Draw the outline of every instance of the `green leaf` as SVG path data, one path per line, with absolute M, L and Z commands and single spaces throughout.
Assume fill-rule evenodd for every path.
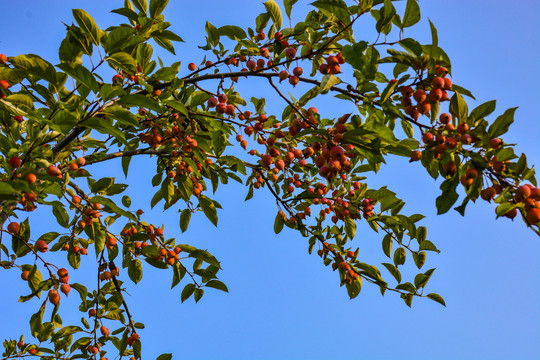
M 59 224 L 63 227 L 67 227 L 69 223 L 69 216 L 66 210 L 63 205 L 60 204 L 62 203 L 55 203 L 53 206 L 52 211 L 57 220 L 58 224 Z
M 393 243 L 392 235 L 390 234 L 386 234 L 383 239 L 382 242 L 382 246 L 384 254 L 388 257 L 391 258 L 391 255 Z
M 142 265 L 139 259 L 135 259 L 129 263 L 128 270 L 128 274 L 131 280 L 136 284 L 142 279 L 142 274 L 143 272 Z
M 230 25 L 227 25 L 220 27 L 217 31 L 220 36 L 226 36 L 230 38 L 232 40 L 240 40 L 244 39 L 248 36 L 247 35 L 243 29 L 237 26 Z
M 169 39 L 159 36 L 154 36 L 154 40 L 157 44 L 165 49 L 174 55 L 175 55 L 175 52 L 174 47 Z
M 118 102 L 119 105 L 132 106 L 136 106 L 140 108 L 146 108 L 154 111 L 158 113 L 162 113 L 163 109 L 158 102 L 152 99 L 141 94 L 129 94 L 131 95 L 124 96 L 119 99 Z
M 418 6 L 417 0 L 407 0 L 407 2 L 405 12 L 403 16 L 402 23 L 402 28 L 410 27 L 411 26 L 419 22 L 421 18 L 420 9 L 419 4 Z
M 203 261 L 220 268 L 220 262 L 212 255 L 208 252 L 209 251 L 199 249 L 195 249 L 195 250 L 190 251 L 189 256 Z
M 381 104 L 385 102 L 392 94 L 397 86 L 398 83 L 396 82 L 387 85 L 383 91 L 380 96 L 380 102 Z
M 416 237 L 419 244 L 425 240 L 426 240 L 427 234 L 427 228 L 423 226 L 419 226 L 417 229 L 416 233 Z
M 74 114 L 67 110 L 62 109 L 55 112 L 51 120 L 51 127 L 53 130 L 61 132 L 63 134 L 67 134 L 76 126 L 78 119 Z
M 91 90 L 97 93 L 99 89 L 99 85 L 91 72 L 87 68 L 80 64 L 74 63 L 60 63 L 62 64 L 55 65 L 73 78 L 83 84 Z
M 3 181 L 1 182 L 0 183 L 0 194 L 5 195 L 12 195 L 14 191 L 15 191 L 11 185 L 4 181 Z
M 196 286 L 192 283 L 190 283 L 186 285 L 182 291 L 181 296 L 181 301 L 182 303 L 186 300 L 192 295 L 195 290 Z
M 156 360 L 171 360 L 172 358 L 172 354 L 170 353 L 165 353 L 158 356 Z
M 507 132 L 510 126 L 514 120 L 514 114 L 517 109 L 517 107 L 506 110 L 501 116 L 497 117 L 493 124 L 488 128 L 488 135 L 489 139 L 495 138 Z
M 417 56 L 421 56 L 423 52 L 422 46 L 415 40 L 411 38 L 406 38 L 400 41 L 399 40 L 399 45 L 409 52 Z M 406 67 L 405 67 L 404 71 L 408 68 Z
M 131 0 L 131 1 L 136 8 L 146 16 L 148 15 L 147 10 L 148 7 L 147 0 Z
M 92 225 L 85 227 L 85 231 L 87 235 L 88 235 L 90 239 L 94 240 L 94 245 L 97 258 L 100 253 L 104 250 L 106 241 L 106 229 L 99 223 L 92 223 Z
M 425 251 L 420 251 L 418 254 L 414 253 L 413 254 L 413 259 L 418 269 L 421 269 L 424 264 L 426 260 L 427 255 Z
M 325 16 L 330 17 L 337 17 L 340 21 L 349 23 L 349 13 L 347 5 L 343 0 L 318 0 L 310 4 L 320 10 Z
M 428 240 L 426 240 L 422 242 L 419 247 L 419 250 L 423 250 L 434 251 L 438 253 L 440 252 L 432 242 Z
M 258 15 L 255 20 L 256 20 L 256 31 L 259 32 L 263 30 L 267 25 L 270 19 L 270 15 L 266 12 Z
M 220 131 L 214 131 L 212 134 L 212 145 L 214 149 L 214 152 L 217 157 L 221 156 L 225 149 L 227 144 L 227 139 L 224 133 Z
M 285 11 L 287 15 L 289 18 L 290 20 L 291 16 L 292 6 L 297 2 L 299 1 L 297 0 L 284 0 L 284 5 Z
M 185 209 L 181 212 L 180 219 L 180 227 L 182 232 L 184 232 L 187 230 L 191 217 L 191 210 L 187 209 Z
M 196 303 L 201 299 L 204 293 L 204 289 L 200 288 L 196 288 L 194 292 L 194 299 Z
M 411 307 L 412 301 L 414 297 L 413 294 L 402 294 L 399 296 L 403 299 L 407 306 Z
M 202 194 L 199 198 L 199 204 L 207 218 L 217 227 L 218 219 L 217 214 L 217 210 L 212 200 L 207 197 L 203 195 Z
M 399 270 L 393 265 L 389 263 L 382 263 L 382 265 L 386 267 L 386 268 L 390 273 L 396 280 L 399 284 L 401 281 L 401 274 Z
M 16 68 L 23 69 L 29 73 L 37 76 L 44 79 L 52 84 L 56 83 L 56 72 L 53 65 L 41 58 L 40 56 L 32 54 L 28 54 L 24 55 L 19 55 L 15 57 L 10 57 L 9 60 L 12 65 Z
M 459 92 L 456 91 L 454 95 L 452 97 L 450 101 L 449 110 L 451 114 L 458 118 L 460 123 L 463 123 L 467 121 L 468 111 L 468 107 L 465 101 Z
M 362 279 L 360 276 L 359 278 L 351 282 L 351 284 L 346 284 L 346 286 L 347 292 L 350 298 L 351 299 L 352 299 L 358 296 L 361 290 L 362 286 Z
M 122 8 L 111 10 L 112 13 L 115 13 L 126 17 L 134 22 L 136 22 L 138 19 L 138 14 L 130 8 L 129 8 L 123 7 L 125 8 Z
M 151 0 L 150 3 L 149 10 L 151 18 L 155 18 L 163 12 L 167 5 L 169 0 Z
M 395 250 L 393 258 L 394 263 L 396 266 L 404 264 L 406 260 L 406 252 L 405 248 L 401 247 L 399 247 L 399 248 Z
M 471 111 L 469 118 L 473 123 L 478 120 L 480 120 L 486 117 L 491 114 L 495 110 L 496 106 L 496 100 L 491 100 L 480 105 Z
M 80 28 L 88 35 L 89 35 L 92 41 L 95 45 L 99 45 L 100 35 L 99 29 L 96 24 L 92 17 L 84 10 L 80 9 L 73 9 L 72 12 L 75 19 Z
M 282 218 L 279 214 L 277 214 L 274 223 L 274 230 L 275 234 L 279 234 L 282 230 L 284 226 L 284 222 Z
M 438 214 L 443 214 L 447 212 L 453 205 L 457 200 L 459 196 L 456 189 L 458 182 L 457 176 L 455 176 L 451 179 L 446 180 L 441 184 L 440 188 L 442 191 L 441 195 L 436 199 L 436 206 Z
M 120 69 L 132 75 L 136 73 L 137 69 L 136 63 L 134 59 L 130 54 L 123 52 L 118 52 L 105 57 L 110 66 L 115 69 Z
M 123 27 L 118 27 L 110 31 L 106 39 L 102 44 L 107 53 L 115 53 L 124 49 L 136 43 L 139 43 L 145 39 L 139 36 L 134 36 L 134 30 L 129 27 L 125 27 L 121 26 Z
M 15 106 L 19 107 L 20 109 L 21 107 L 26 111 L 33 110 L 34 108 L 34 102 L 32 98 L 30 96 L 22 94 L 11 94 L 4 98 L 7 102 L 8 101 Z
M 331 89 L 331 87 L 337 84 L 341 83 L 341 80 L 337 77 L 333 75 L 327 74 L 328 75 L 324 75 L 321 81 L 321 83 L 319 87 L 319 93 L 325 94 L 326 93 Z
M 70 285 L 72 289 L 74 289 L 78 292 L 82 302 L 86 301 L 87 297 L 87 288 L 84 286 L 80 284 L 76 283 L 71 283 Z
M 282 25 L 282 16 L 281 11 L 279 6 L 275 0 L 269 0 L 264 3 L 264 5 L 273 21 L 277 30 L 281 29 Z
M 496 207 L 496 213 L 497 217 L 503 216 L 504 215 L 511 210 L 512 210 L 519 207 L 518 204 L 516 204 L 508 202 L 505 202 Z
M 438 37 L 437 30 L 431 21 L 430 19 L 429 22 L 431 31 L 432 39 L 432 43 L 430 56 L 433 57 L 437 55 L 435 52 L 438 47 Z
M 356 224 L 354 220 L 349 217 L 348 217 L 344 219 L 345 226 L 345 230 L 346 234 L 351 240 L 354 238 L 356 231 Z
M 180 36 L 173 32 L 169 30 L 163 30 L 158 33 L 159 38 L 179 42 L 184 42 L 184 41 Z
M 439 295 L 435 293 L 431 293 L 427 295 L 428 298 L 441 304 L 446 307 L 446 305 L 444 299 Z
M 405 120 L 401 120 L 401 126 L 405 134 L 408 138 L 413 138 L 414 134 L 414 131 L 412 126 L 410 122 Z
M 470 91 L 458 85 L 454 84 L 452 86 L 452 90 L 455 91 L 459 92 L 461 94 L 469 97 L 473 99 L 473 100 L 477 100 L 476 99 Z M 442 49 L 439 48 L 439 52 L 442 52 Z
M 222 282 L 218 280 L 211 280 L 206 283 L 207 288 L 208 287 L 211 287 L 216 289 L 221 290 L 225 292 L 228 292 L 228 289 L 226 285 Z
M 122 143 L 127 145 L 125 137 L 124 132 L 117 128 L 112 125 L 111 122 L 105 119 L 97 117 L 93 117 L 84 121 L 82 124 L 86 127 L 94 129 L 103 134 L 108 135 L 112 135 L 118 140 Z
M 102 112 L 115 119 L 120 123 L 125 126 L 132 126 L 136 127 L 140 125 L 139 124 L 137 117 L 133 114 L 127 110 L 122 108 L 119 106 L 112 106 L 103 110 Z

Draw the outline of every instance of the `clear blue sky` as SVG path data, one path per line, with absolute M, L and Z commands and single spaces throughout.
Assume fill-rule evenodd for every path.
M 225 209 L 219 213 L 219 229 L 214 228 L 203 216 L 194 216 L 188 232 L 180 236 L 182 242 L 208 249 L 222 261 L 221 279 L 229 286 L 230 294 L 208 290 L 199 305 L 190 301 L 180 304 L 180 287 L 170 291 L 171 272 L 146 269 L 140 286 L 129 285 L 128 302 L 136 319 L 148 326 L 141 333 L 144 358 L 151 359 L 163 352 L 173 352 L 175 359 L 476 359 L 539 359 L 540 353 L 540 240 L 519 221 L 495 220 L 494 207 L 484 202 L 470 205 L 464 218 L 455 212 L 437 217 L 434 203 L 440 181 L 434 182 L 419 164 L 410 165 L 404 158 L 392 159 L 371 181 L 371 187 L 387 185 L 407 202 L 404 212 L 427 214 L 423 224 L 428 227 L 428 236 L 442 251 L 440 255 L 429 255 L 425 268 L 438 267 L 426 290 L 439 293 L 446 298 L 447 308 L 428 300 L 415 299 L 412 309 L 405 306 L 402 300 L 390 293 L 383 298 L 377 288 L 366 285 L 357 299 L 350 301 L 344 289 L 339 289 L 337 276 L 322 265 L 319 257 L 307 255 L 307 241 L 294 232 L 286 230 L 279 237 L 273 234 L 274 201 L 261 190 L 252 201 L 244 203 L 245 189 L 235 184 L 215 194 Z M 536 1 L 459 1 L 421 1 L 422 21 L 405 34 L 427 44 L 430 40 L 428 18 L 438 27 L 440 45 L 449 54 L 453 64 L 453 82 L 474 91 L 479 103 L 497 98 L 497 115 L 510 107 L 519 106 L 514 124 L 504 140 L 518 144 L 516 150 L 529 154 L 529 163 L 540 165 L 538 98 L 540 75 L 540 3 Z M 57 50 L 64 33 L 62 22 L 71 23 L 71 8 L 85 8 L 102 29 L 124 19 L 109 12 L 119 1 L 2 1 L 2 30 L 0 34 L 0 54 L 38 53 L 53 63 L 58 63 Z M 176 47 L 183 64 L 200 61 L 201 54 L 196 47 L 204 43 L 204 23 L 208 20 L 217 26 L 228 24 L 253 26 L 255 16 L 264 10 L 260 1 L 171 1 L 165 16 L 186 42 Z M 37 301 L 17 303 L 18 295 L 28 292 L 16 269 L 0 273 L 0 338 L 15 337 L 29 332 L 27 319 L 39 306 Z M 152 161 L 133 160 L 127 183 L 132 184 L 133 207 L 146 210 L 146 219 L 179 233 L 178 214 L 149 209 L 149 175 L 154 169 Z M 361 225 L 354 242 L 371 262 L 381 261 L 380 236 Z M 78 297 L 73 293 L 68 300 L 62 299 L 64 324 L 78 321 L 80 314 L 67 311 L 69 306 L 76 306 Z M 50 231 L 53 216 L 43 211 L 41 220 L 33 219 L 34 234 Z M 72 274 L 71 281 L 86 281 L 85 272 L 94 272 L 90 255 L 80 271 Z M 331 104 L 316 104 L 326 117 L 333 117 Z M 305 14 L 305 5 L 294 7 L 293 15 L 297 21 Z M 110 174 L 109 166 L 92 170 L 96 176 Z M 244 92 L 260 93 L 253 85 L 241 85 Z M 166 63 L 175 60 L 156 46 Z M 112 171 L 119 181 L 124 181 L 120 171 Z

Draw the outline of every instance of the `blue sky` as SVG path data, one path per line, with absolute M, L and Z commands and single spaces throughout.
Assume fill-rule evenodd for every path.
M 170 272 L 145 268 L 143 281 L 137 287 L 130 284 L 128 302 L 136 320 L 147 324 L 141 334 L 144 358 L 154 358 L 161 353 L 173 351 L 174 359 L 396 359 L 530 359 L 540 358 L 540 243 L 538 238 L 519 221 L 495 220 L 494 207 L 484 202 L 470 205 L 464 218 L 454 211 L 437 217 L 434 202 L 441 181 L 433 181 L 419 164 L 409 164 L 404 158 L 395 158 L 370 179 L 370 187 L 387 185 L 406 201 L 405 212 L 427 214 L 421 225 L 428 226 L 428 237 L 442 250 L 441 255 L 429 255 L 425 268 L 437 267 L 427 289 L 445 296 L 446 308 L 428 300 L 414 299 L 412 310 L 391 293 L 381 298 L 378 288 L 365 285 L 359 298 L 349 300 L 336 275 L 323 266 L 319 257 L 307 255 L 307 241 L 294 232 L 286 230 L 278 236 L 273 234 L 274 202 L 264 191 L 256 192 L 254 200 L 243 202 L 247 190 L 235 184 L 217 191 L 216 198 L 226 209 L 219 213 L 219 229 L 214 228 L 203 216 L 193 216 L 189 231 L 179 236 L 182 242 L 209 249 L 222 263 L 221 279 L 229 286 L 230 294 L 209 290 L 197 305 L 191 300 L 180 304 L 180 288 L 170 289 Z M 425 43 L 430 41 L 428 18 L 437 26 L 440 44 L 453 62 L 453 82 L 471 90 L 480 103 L 497 98 L 497 115 L 510 107 L 519 106 L 514 123 L 504 140 L 517 144 L 516 153 L 526 152 L 532 164 L 540 165 L 538 99 L 537 90 L 540 77 L 539 3 L 535 1 L 443 1 L 421 1 L 422 21 L 404 34 Z M 102 29 L 124 19 L 107 11 L 120 6 L 124 2 L 70 1 L 33 1 L 19 2 L 2 0 L 3 24 L 0 34 L 0 52 L 10 56 L 23 53 L 37 53 L 53 63 L 58 63 L 57 50 L 64 33 L 62 22 L 71 23 L 71 7 L 88 10 Z M 204 24 L 208 20 L 217 26 L 229 24 L 253 26 L 255 16 L 265 9 L 259 1 L 220 1 L 188 2 L 171 0 L 165 15 L 172 27 L 187 42 L 176 46 L 183 72 L 188 62 L 200 62 L 202 54 L 196 47 L 204 43 Z M 39 307 L 38 302 L 17 303 L 18 296 L 28 290 L 16 270 L 1 272 L 0 289 L 8 289 L 0 299 L 0 339 L 28 333 L 28 318 Z M 161 213 L 159 206 L 150 212 L 152 160 L 133 160 L 128 179 L 114 169 L 112 175 L 131 185 L 133 208 L 145 209 L 148 221 L 164 225 L 173 234 L 178 231 L 178 213 Z M 354 242 L 369 261 L 381 261 L 380 238 L 361 223 Z M 69 305 L 77 307 L 77 296 L 72 294 L 68 300 L 62 300 L 64 323 L 77 322 L 81 314 L 68 312 Z M 49 231 L 53 216 L 46 211 L 40 220 L 33 219 L 34 234 Z M 73 272 L 72 281 L 82 281 L 93 272 L 92 257 L 88 257 L 80 272 Z M 324 97 L 317 106 L 324 115 L 332 117 L 333 104 Z M 249 98 L 249 92 L 261 94 L 256 84 L 240 84 L 238 88 Z M 302 4 L 293 9 L 293 20 L 300 20 L 308 6 Z M 111 166 L 92 169 L 96 176 L 111 175 Z M 156 46 L 155 50 L 167 62 L 176 61 Z M 281 111 L 279 99 L 268 99 L 270 105 Z

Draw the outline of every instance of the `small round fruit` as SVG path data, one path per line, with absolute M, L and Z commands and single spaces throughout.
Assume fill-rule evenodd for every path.
M 446 124 L 450 123 L 451 119 L 451 115 L 447 113 L 444 113 L 439 116 L 439 120 L 442 124 Z
M 419 103 L 420 103 L 426 100 L 427 95 L 426 95 L 425 91 L 421 89 L 417 89 L 413 94 L 414 99 Z
M 499 138 L 494 138 L 489 141 L 489 147 L 492 149 L 496 150 L 500 148 L 502 144 L 502 140 Z
M 422 152 L 417 150 L 415 150 L 411 152 L 410 162 L 419 161 L 422 157 Z
M 48 249 L 48 245 L 45 241 L 41 240 L 38 240 L 35 245 L 35 249 L 40 252 L 46 252 Z
M 516 190 L 516 194 L 520 200 L 522 200 L 528 198 L 531 194 L 531 188 L 527 185 L 520 185 Z
M 291 59 L 295 57 L 296 55 L 296 49 L 292 47 L 288 47 L 285 51 L 285 54 L 287 58 Z
M 57 167 L 53 165 L 52 165 L 47 168 L 47 174 L 50 176 L 57 176 L 59 173 L 59 171 Z
M 405 86 L 401 89 L 401 93 L 404 97 L 408 98 L 412 96 L 414 92 L 414 91 L 411 86 Z
M 60 287 L 61 292 L 65 294 L 67 297 L 71 289 L 70 285 L 63 283 Z
M 10 234 L 18 234 L 20 230 L 20 225 L 16 222 L 10 222 L 12 223 L 8 224 L 7 229 Z
M 515 208 L 510 210 L 505 214 L 503 215 L 508 218 L 513 219 L 517 216 L 518 212 L 519 211 Z
M 289 83 L 294 86 L 295 86 L 299 83 L 299 79 L 298 77 L 294 75 L 289 77 Z
M 472 185 L 475 179 L 467 177 L 464 173 L 460 179 L 461 184 L 465 187 L 468 187 Z
M 422 139 L 425 144 L 428 144 L 433 142 L 434 141 L 434 137 L 432 133 L 425 133 L 422 135 Z
M 21 279 L 25 281 L 29 280 L 28 279 L 29 273 L 31 273 L 27 270 L 23 270 L 25 271 L 22 271 L 21 275 Z
M 109 330 L 107 327 L 103 326 L 101 326 L 100 331 L 103 336 L 109 336 L 110 331 Z
M 51 304 L 56 305 L 58 304 L 60 300 L 60 296 L 56 290 L 52 289 L 48 291 L 48 298 L 51 303 Z
M 11 157 L 9 161 L 10 166 L 15 169 L 20 167 L 22 164 L 22 162 L 20 158 L 18 157 Z
M 540 223 L 540 209 L 536 208 L 531 208 L 527 213 L 526 218 L 528 222 L 532 225 L 536 225 Z
M 487 188 L 482 190 L 480 193 L 481 198 L 486 201 L 490 201 L 489 202 L 495 197 L 497 193 L 495 188 L 493 187 L 489 187 Z

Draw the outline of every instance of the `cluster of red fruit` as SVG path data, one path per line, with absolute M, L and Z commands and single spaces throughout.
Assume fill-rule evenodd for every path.
M 425 91 L 428 87 L 424 85 L 419 87 L 415 90 L 410 86 L 404 86 L 401 90 L 402 98 L 401 103 L 405 108 L 405 113 L 417 120 L 419 119 L 420 115 L 427 115 L 431 110 L 431 103 L 448 101 L 450 99 L 447 91 L 452 90 L 452 83 L 450 79 L 445 77 L 448 69 L 439 66 L 436 70 L 436 77 L 432 80 L 429 93 Z M 417 103 L 415 107 L 412 103 L 411 96 Z
M 350 285 L 354 281 L 358 279 L 359 277 L 358 273 L 353 270 L 347 262 L 346 259 L 348 258 L 352 260 L 356 259 L 356 254 L 351 249 L 343 256 L 340 252 L 333 252 L 335 256 L 335 262 L 332 263 L 332 268 L 335 272 L 338 268 L 340 272 L 343 272 L 344 278 L 344 282 Z M 318 250 L 318 255 L 322 257 L 326 257 L 330 251 L 330 246 L 328 242 L 323 242 L 323 249 Z
M 63 268 L 57 270 L 58 280 L 60 284 L 60 291 L 64 293 L 67 297 L 71 289 L 70 285 L 68 284 L 69 278 L 69 274 L 67 269 Z M 57 290 L 59 285 L 56 285 L 55 288 L 49 290 L 48 295 L 48 299 L 51 304 L 56 305 L 60 302 L 60 296 Z
M 165 261 L 167 264 L 172 265 L 179 260 L 179 255 L 182 251 L 181 247 L 176 246 L 176 247 L 168 249 L 166 247 L 162 247 L 158 250 L 159 254 L 157 255 L 152 255 L 152 258 L 157 261 Z M 159 237 L 163 237 L 163 229 L 149 225 L 144 228 L 144 232 L 149 236 L 150 240 L 153 244 L 157 244 L 155 240 Z M 127 240 L 134 234 L 138 232 L 135 226 L 127 225 L 121 232 L 121 236 Z M 135 255 L 137 256 L 141 254 L 143 249 L 149 245 L 146 241 L 135 241 L 133 245 L 135 249 Z
M 231 116 L 235 115 L 235 106 L 231 104 L 227 104 L 228 100 L 228 99 L 227 95 L 222 93 L 223 94 L 219 94 L 217 98 L 215 97 L 211 97 L 207 102 L 208 108 L 215 108 L 215 111 L 219 114 L 225 114 Z
M 324 75 L 327 74 L 337 74 L 341 72 L 341 65 L 345 63 L 345 61 L 341 53 L 341 52 L 335 55 L 331 55 L 325 58 L 326 63 L 321 64 L 319 68 L 319 72 Z
M 101 217 L 100 209 L 101 211 L 101 204 L 95 203 L 89 204 L 89 206 L 85 208 L 80 206 L 81 200 L 79 196 L 73 196 L 71 201 L 82 214 L 82 218 L 77 223 L 80 229 L 84 229 L 85 226 L 90 225 L 94 222 L 97 222 L 99 217 Z
M 540 189 L 529 184 L 525 184 L 517 187 L 515 191 L 513 199 L 510 203 L 519 205 L 526 213 L 525 217 L 530 225 L 540 225 Z M 482 190 L 482 198 L 489 201 L 494 197 L 493 192 L 497 193 L 498 189 L 492 187 Z M 512 219 L 516 217 L 518 213 L 518 208 L 513 208 L 507 212 L 504 216 Z
M 118 276 L 119 274 L 119 268 L 117 267 L 112 263 L 111 262 L 107 268 L 107 263 L 103 263 L 105 264 L 100 265 L 99 270 L 100 271 L 99 275 L 99 279 L 102 281 L 107 281 L 111 280 L 114 276 Z
M 137 71 L 135 75 L 132 75 L 122 70 L 119 74 L 114 75 L 112 79 L 112 83 L 118 85 L 122 85 L 124 81 L 124 77 L 128 79 L 128 80 L 132 82 L 137 83 L 139 82 L 139 74 L 142 74 L 143 70 L 141 66 L 137 64 Z
M 4 90 L 7 90 L 10 86 L 9 82 L 6 80 L 0 80 L 0 99 L 5 98 L 6 96 L 4 92 Z M 6 55 L 2 54 L 0 54 L 0 66 L 2 66 L 2 67 L 7 65 L 7 59 Z
M 89 253 L 88 252 L 87 248 L 79 246 L 80 245 L 74 245 L 71 249 L 69 243 L 66 243 L 62 246 L 61 250 L 64 251 L 69 251 L 74 254 L 77 255 L 86 255 Z
M 428 148 L 433 148 L 434 152 L 434 158 L 439 159 L 447 150 L 456 148 L 460 143 L 463 145 L 469 145 L 478 141 L 478 138 L 473 138 L 469 133 L 469 126 L 465 123 L 458 124 L 457 129 L 451 122 L 452 117 L 449 113 L 444 113 L 439 116 L 439 126 L 433 127 L 430 131 L 426 132 L 422 135 L 422 140 Z M 416 150 L 411 152 L 411 161 L 419 161 L 422 157 L 422 151 Z M 452 174 L 448 170 L 447 173 Z

